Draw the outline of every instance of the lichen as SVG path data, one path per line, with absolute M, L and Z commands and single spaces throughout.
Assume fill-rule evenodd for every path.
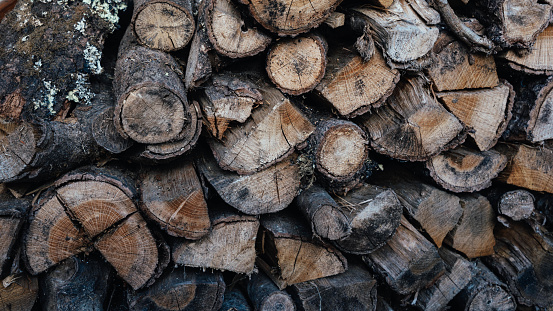
M 87 41 L 86 47 L 84 51 L 83 56 L 87 63 L 89 70 L 94 74 L 100 74 L 104 71 L 101 65 L 101 59 L 102 53 L 93 45 L 92 45 L 88 42 Z
M 117 23 L 118 25 L 119 18 L 118 13 L 123 10 L 127 8 L 126 2 L 121 0 L 106 0 L 102 1 L 98 0 L 83 0 L 83 2 L 91 7 L 91 11 L 97 16 L 108 22 L 112 31 L 115 30 Z
M 68 92 L 68 94 L 66 97 L 68 100 L 81 103 L 89 106 L 94 95 L 92 91 L 91 91 L 89 87 L 90 83 L 89 83 L 86 75 L 77 72 L 76 77 L 76 85 L 74 89 Z M 74 78 L 74 74 L 71 74 L 71 77 Z
M 85 35 L 86 23 L 84 16 L 80 21 L 75 24 L 74 28 L 78 31 L 83 35 Z
M 59 90 L 51 81 L 45 81 L 43 82 L 44 86 L 44 90 L 42 90 L 43 95 L 41 99 L 39 100 L 35 100 L 33 101 L 34 107 L 35 110 L 41 108 L 46 108 L 50 114 L 55 114 L 54 108 L 55 98 Z

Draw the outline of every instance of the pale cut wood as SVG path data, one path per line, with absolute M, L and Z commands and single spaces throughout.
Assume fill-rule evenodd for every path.
M 491 186 L 492 180 L 497 177 L 507 164 L 507 157 L 494 150 L 482 151 L 475 150 L 462 146 L 444 152 L 428 160 L 425 165 L 434 181 L 445 189 L 455 192 L 473 192 L 481 190 Z
M 376 51 L 369 61 L 366 62 L 350 48 L 342 47 L 337 47 L 329 51 L 328 58 L 328 62 L 325 76 L 315 89 L 315 93 L 333 106 L 339 115 L 349 118 L 355 117 L 368 111 L 372 108 L 381 106 L 391 93 L 399 79 L 400 75 L 398 70 L 392 69 L 386 64 L 380 52 Z
M 501 197 L 498 203 L 498 209 L 499 213 L 507 216 L 516 221 L 518 221 L 530 218 L 535 212 L 535 208 L 534 203 L 535 199 L 533 195 L 529 192 L 525 190 L 519 189 L 504 193 Z
M 391 6 L 393 4 L 394 0 L 368 0 L 367 2 L 373 5 L 383 8 L 387 8 Z
M 441 22 L 440 13 L 433 9 L 429 4 L 427 0 L 407 0 L 407 2 L 424 22 L 428 25 L 436 25 Z
M 501 57 L 507 60 L 510 67 L 523 73 L 536 74 L 544 74 L 549 75 L 553 74 L 553 26 L 549 26 L 537 36 L 536 41 L 532 47 L 528 51 L 520 52 L 513 50 L 509 50 L 504 54 Z
M 252 216 L 243 215 L 233 210 L 229 207 L 210 206 L 211 221 L 213 222 L 211 232 L 203 238 L 196 241 L 192 241 L 181 239 L 176 240 L 172 248 L 172 258 L 175 263 L 186 266 L 204 268 L 209 268 L 226 271 L 232 271 L 237 273 L 250 274 L 253 272 L 256 254 L 255 248 L 255 244 L 257 233 L 259 226 L 259 221 L 256 217 Z
M 332 12 L 330 16 L 326 19 L 325 18 L 324 24 L 325 24 L 331 28 L 334 29 L 344 26 L 345 22 L 345 14 L 340 12 Z
M 248 295 L 254 306 L 254 310 L 263 311 L 293 311 L 297 309 L 290 295 L 285 291 L 278 288 L 264 272 L 260 272 L 252 275 L 247 286 Z
M 18 275 L 12 275 L 13 279 L 10 281 L 4 279 L 0 288 L 0 309 L 12 311 L 32 311 L 35 304 L 39 293 L 38 279 L 25 273 Z
M 201 13 L 198 19 L 198 24 L 190 46 L 190 50 L 189 54 L 184 78 L 184 82 L 186 90 L 192 90 L 198 87 L 207 80 L 208 80 L 211 75 L 213 70 L 210 58 L 215 54 L 213 46 L 208 38 L 207 31 L 204 25 L 205 22 Z
M 400 81 L 387 101 L 386 105 L 377 109 L 369 115 L 362 116 L 360 122 L 370 136 L 371 146 L 378 152 L 396 159 L 412 161 L 424 161 L 444 150 L 450 149 L 463 142 L 466 134 L 463 130 L 464 126 L 456 117 L 441 106 L 431 94 L 422 77 L 404 78 Z

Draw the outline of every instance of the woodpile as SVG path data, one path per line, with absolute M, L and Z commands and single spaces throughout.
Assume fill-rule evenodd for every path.
M 215 311 L 262 310 L 553 310 L 553 38 L 552 0 L 322 0 L 314 1 L 252 0 L 93 0 L 86 1 L 0 0 L 0 281 L 0 310 L 211 310 Z

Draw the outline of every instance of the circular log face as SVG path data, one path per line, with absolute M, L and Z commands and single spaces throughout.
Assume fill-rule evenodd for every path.
M 354 174 L 360 169 L 367 156 L 367 149 L 368 141 L 365 139 L 360 131 L 350 127 L 340 127 L 327 134 L 320 148 L 318 162 L 324 170 L 334 176 L 342 177 Z
M 194 32 L 195 24 L 193 16 L 188 12 L 183 9 L 168 3 L 160 2 L 152 3 L 145 6 L 137 13 L 134 23 L 134 31 L 139 42 L 151 48 L 159 49 L 165 51 L 171 51 L 181 49 L 185 47 L 191 39 Z
M 163 88 L 146 86 L 131 92 L 124 101 L 121 113 L 122 126 L 125 133 L 132 139 L 140 143 L 151 144 L 157 144 L 167 142 L 176 138 L 181 132 L 183 128 L 185 119 L 184 114 L 184 104 L 179 97 L 168 90 Z

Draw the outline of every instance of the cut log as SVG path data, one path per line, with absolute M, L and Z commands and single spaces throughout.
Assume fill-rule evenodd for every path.
M 257 218 L 253 216 L 242 215 L 227 206 L 223 207 L 211 205 L 210 208 L 210 216 L 213 226 L 210 233 L 203 238 L 197 241 L 190 241 L 182 239 L 175 239 L 172 249 L 172 258 L 175 263 L 186 266 L 204 268 L 209 268 L 246 274 L 250 274 L 253 272 L 256 254 L 255 247 L 255 242 L 259 226 L 259 222 Z
M 340 252 L 330 245 L 322 241 L 313 239 L 311 231 L 306 223 L 299 216 L 280 212 L 280 213 L 264 215 L 260 222 L 263 228 L 257 240 L 259 257 L 257 261 L 260 268 L 269 275 L 275 284 L 281 289 L 293 284 L 312 280 L 345 272 L 347 268 L 347 261 Z
M 0 286 L 0 309 L 12 311 L 32 311 L 38 296 L 39 289 L 38 282 L 38 278 L 29 275 L 25 273 L 20 275 L 12 275 L 2 281 L 3 286 Z
M 214 311 L 218 311 L 223 301 L 223 297 L 225 290 L 225 284 L 223 278 L 222 273 L 217 271 L 209 272 L 203 272 L 196 269 L 186 268 L 174 268 L 167 272 L 153 285 L 146 289 L 139 291 L 128 290 L 127 295 L 129 310 L 134 311 L 144 310 L 159 311 L 192 311 L 197 310 Z
M 345 14 L 340 12 L 332 12 L 330 16 L 326 19 L 325 18 L 324 24 L 333 29 L 335 29 L 341 27 L 345 25 Z
M 533 231 L 528 225 L 518 222 L 509 222 L 509 227 L 498 226 L 495 231 L 497 242 L 494 254 L 485 258 L 485 261 L 498 276 L 506 283 L 519 304 L 530 306 L 535 306 L 545 308 L 553 304 L 553 279 L 551 275 L 553 271 L 551 267 L 553 264 L 553 242 L 548 234 L 539 234 Z
M 496 146 L 496 150 L 507 156 L 508 160 L 507 166 L 499 175 L 498 180 L 513 185 L 537 191 L 544 191 L 549 193 L 553 193 L 553 150 L 545 147 L 533 147 L 525 145 L 501 144 Z
M 394 291 L 405 295 L 413 293 L 431 284 L 441 276 L 445 271 L 445 267 L 441 258 L 439 257 L 437 248 L 425 238 L 402 216 L 400 225 L 394 235 L 385 245 L 369 254 L 362 257 L 364 262 L 368 264 L 373 270 L 379 274 Z
M 216 51 L 225 56 L 233 58 L 240 58 L 254 55 L 264 51 L 271 41 L 271 38 L 262 31 L 256 27 L 252 27 L 244 19 L 235 3 L 229 0 L 207 0 L 202 2 L 202 6 L 200 9 L 200 14 L 204 14 L 205 25 L 208 36 Z
M 439 29 L 435 26 L 428 26 L 419 16 L 406 0 L 395 0 L 386 10 L 365 6 L 358 7 L 354 9 L 355 12 L 362 15 L 367 18 L 374 33 L 375 42 L 383 48 L 385 57 L 393 62 L 400 63 L 406 63 L 421 58 L 430 52 L 439 35 Z
M 318 185 L 314 184 L 309 188 L 301 192 L 295 201 L 297 206 L 310 224 L 314 235 L 330 240 L 340 240 L 347 237 L 351 234 L 352 229 L 349 217 L 342 210 L 339 205 L 328 193 L 325 189 Z
M 231 288 L 227 287 L 224 295 L 224 299 L 221 307 L 218 311 L 252 311 L 250 304 L 247 299 L 243 292 L 237 287 Z
M 525 190 L 519 189 L 504 193 L 501 197 L 498 203 L 498 210 L 500 214 L 507 216 L 516 221 L 518 221 L 530 218 L 535 212 L 534 203 L 535 199 L 533 195 L 529 192 Z
M 7 276 L 11 271 L 9 269 L 15 256 L 16 249 L 19 245 L 20 233 L 21 228 L 26 219 L 31 206 L 31 200 L 28 198 L 16 199 L 0 192 L 0 273 L 0 277 Z
M 279 89 L 285 93 L 293 95 L 299 95 L 310 91 L 324 78 L 327 60 L 326 56 L 328 48 L 327 42 L 320 34 L 309 34 L 279 41 L 271 47 L 267 55 L 267 61 L 266 68 L 268 75 L 271 80 Z
M 367 254 L 384 245 L 394 234 L 399 225 L 402 212 L 402 207 L 395 193 L 391 189 L 365 184 L 343 196 L 337 195 L 332 196 L 340 206 L 342 211 L 348 217 L 352 230 L 350 235 L 342 239 L 333 242 L 339 249 L 345 252 L 355 254 Z
M 425 164 L 430 173 L 430 175 L 442 188 L 455 192 L 472 192 L 481 190 L 491 186 L 491 180 L 497 177 L 507 164 L 507 157 L 494 150 L 484 151 L 480 152 L 463 146 L 458 147 L 444 152 L 428 160 Z
M 545 30 L 538 35 L 534 44 L 529 50 L 523 51 L 509 50 L 500 57 L 505 59 L 510 67 L 518 71 L 525 73 L 539 75 L 549 75 L 553 74 L 553 53 L 551 52 L 553 44 L 553 26 L 548 26 Z
M 280 289 L 273 283 L 269 277 L 262 272 L 260 272 L 252 275 L 247 287 L 248 295 L 254 306 L 254 310 L 263 311 L 293 311 L 297 309 L 290 295 L 285 291 Z
M 475 141 L 479 149 L 483 151 L 488 150 L 494 146 L 505 130 L 512 116 L 511 113 L 514 101 L 514 95 L 513 88 L 507 81 L 502 81 L 499 85 L 490 89 L 485 89 L 465 91 L 443 92 L 435 94 L 444 103 L 445 107 L 467 126 L 473 129 L 469 134 Z
M 221 198 L 228 204 L 240 211 L 247 214 L 254 215 L 277 212 L 287 207 L 298 194 L 300 190 L 300 168 L 296 162 L 297 156 L 293 154 L 280 162 L 258 172 L 248 175 L 239 175 L 233 172 L 225 171 L 220 168 L 211 156 L 204 156 L 198 159 L 198 168 L 206 179 L 215 189 Z
M 450 149 L 463 142 L 466 134 L 463 130 L 464 126 L 455 116 L 443 108 L 430 94 L 429 88 L 425 87 L 423 78 L 405 78 L 398 83 L 393 93 L 387 100 L 387 105 L 377 109 L 369 115 L 362 116 L 360 121 L 370 136 L 371 146 L 378 152 L 396 159 L 412 161 L 424 161 L 444 150 Z
M 208 141 L 218 163 L 221 168 L 234 171 L 240 174 L 250 174 L 265 168 L 283 159 L 294 151 L 295 147 L 306 140 L 310 134 L 314 131 L 314 127 L 296 107 L 277 89 L 259 80 L 258 89 L 263 98 L 262 104 L 254 110 L 249 120 L 243 124 L 228 130 L 227 135 L 221 143 L 212 139 Z
M 134 3 L 134 9 L 131 23 L 133 31 L 139 43 L 150 48 L 157 49 L 164 51 L 173 51 L 183 49 L 190 41 L 194 33 L 195 25 L 195 21 L 192 12 L 192 2 L 185 0 L 139 0 Z
M 367 311 L 371 311 L 375 310 L 377 301 L 376 292 L 376 281 L 361 263 L 349 264 L 348 270 L 344 273 L 307 282 L 298 283 L 291 286 L 289 290 L 299 310 L 308 311 L 328 310 L 345 311 L 350 310 Z
M 184 80 L 186 90 L 192 90 L 198 87 L 208 79 L 211 75 L 213 70 L 210 58 L 213 54 L 217 54 L 213 50 L 213 46 L 209 40 L 202 16 L 200 13 L 197 27 L 191 43 L 190 50 L 187 62 Z
M 493 233 L 495 222 L 495 216 L 490 203 L 484 196 L 477 194 L 460 194 L 459 197 L 463 213 L 458 224 L 448 235 L 443 242 L 460 252 L 461 252 L 469 258 L 473 258 L 490 255 L 494 253 L 495 239 Z
M 94 310 L 103 305 L 107 297 L 110 269 L 108 265 L 101 259 L 90 256 L 85 259 L 75 257 L 71 257 L 65 260 L 53 269 L 40 277 L 41 299 L 40 303 L 44 311 L 69 311 L 78 308 L 82 310 Z
M 328 0 L 312 2 L 303 0 L 298 2 L 289 2 L 282 0 L 241 0 L 242 3 L 248 4 L 251 15 L 264 27 L 272 32 L 276 33 L 280 36 L 291 35 L 291 36 L 306 32 L 312 28 L 316 28 L 330 16 L 342 0 Z
M 134 143 L 131 139 L 123 138 L 117 131 L 113 120 L 115 99 L 112 94 L 103 93 L 101 94 L 96 94 L 95 98 L 92 101 L 94 106 L 99 104 L 94 101 L 103 97 L 107 101 L 108 101 L 114 104 L 108 106 L 106 105 L 98 110 L 91 118 L 92 127 L 91 129 L 94 140 L 97 144 L 109 152 L 115 154 L 119 154 L 129 149 Z
M 381 106 L 391 93 L 399 79 L 400 75 L 398 70 L 392 69 L 386 64 L 380 52 L 377 50 L 368 62 L 363 61 L 362 57 L 353 52 L 353 48 L 338 47 L 330 50 L 327 58 L 328 60 L 325 76 L 315 89 L 315 93 L 326 102 L 330 103 L 339 115 L 351 118 L 362 114 L 368 111 L 372 108 Z
M 140 187 L 141 191 L 141 210 L 152 220 L 170 235 L 195 240 L 209 233 L 211 223 L 209 219 L 207 203 L 204 198 L 202 186 L 190 159 L 183 159 L 168 165 L 152 167 L 145 170 L 142 175 Z

